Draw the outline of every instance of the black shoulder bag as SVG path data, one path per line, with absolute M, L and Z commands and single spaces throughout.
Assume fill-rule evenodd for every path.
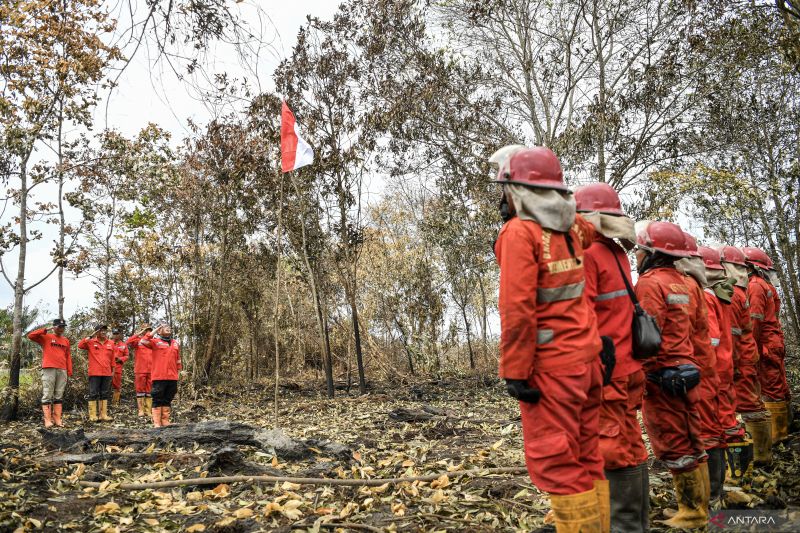
M 610 250 L 616 262 L 630 298 L 634 305 L 634 312 L 632 324 L 632 333 L 633 355 L 634 359 L 641 360 L 651 358 L 658 354 L 662 342 L 660 329 L 655 319 L 642 308 L 627 277 L 624 272 L 618 258 L 611 247 L 604 243 Z

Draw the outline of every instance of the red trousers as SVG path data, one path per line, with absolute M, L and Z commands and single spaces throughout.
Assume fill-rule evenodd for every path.
M 722 423 L 719 384 L 718 380 L 712 380 L 703 378 L 698 386 L 699 392 L 697 406 L 698 415 L 700 420 L 700 438 L 706 451 L 714 448 L 727 447 L 726 443 L 725 428 Z M 734 426 L 735 424 L 735 413 L 734 415 Z
M 599 450 L 599 427 L 602 381 L 600 361 L 598 360 L 548 372 L 535 373 L 529 383 L 541 391 L 541 400 L 535 404 L 520 402 L 526 463 L 531 480 L 540 490 L 557 495 L 575 494 L 591 490 L 595 480 L 604 479 L 602 457 Z
M 122 372 L 120 371 L 118 372 L 115 370 L 112 376 L 112 378 L 111 385 L 114 390 L 119 390 L 121 389 L 122 379 Z
M 755 363 L 744 363 L 737 366 L 734 378 L 734 383 L 736 394 L 736 411 L 740 413 L 762 412 L 766 410 L 761 398 L 761 393 L 758 372 L 758 362 Z
M 721 426 L 727 435 L 739 435 L 738 422 L 736 418 L 736 394 L 735 390 L 733 368 L 732 367 L 724 369 L 718 369 L 719 385 L 718 384 L 717 395 L 719 419 Z
M 647 381 L 643 405 L 643 417 L 652 448 L 657 458 L 665 462 L 666 466 L 674 473 L 693 470 L 699 463 L 706 460 L 705 448 L 700 438 L 700 428 L 701 424 L 697 409 L 699 398 L 698 386 L 691 390 L 685 396 L 675 396 L 667 394 L 657 384 Z
M 789 400 L 788 388 L 786 380 L 784 361 L 781 353 L 768 353 L 759 360 L 758 371 L 762 397 L 777 401 Z
M 151 396 L 150 395 L 152 387 L 151 373 L 135 373 L 135 387 L 136 395 L 139 397 Z
M 644 390 L 645 374 L 641 369 L 634 373 L 616 378 L 602 388 L 602 402 L 600 412 L 600 439 L 599 444 L 606 471 L 636 466 L 646 461 L 648 454 L 642 438 L 642 432 L 638 419 L 637 412 L 641 409 Z

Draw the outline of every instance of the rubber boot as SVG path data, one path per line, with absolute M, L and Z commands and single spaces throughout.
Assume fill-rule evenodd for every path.
M 710 502 L 711 489 L 710 484 L 710 475 L 709 466 L 708 462 L 699 463 L 699 467 L 702 477 L 704 490 L 705 492 L 704 498 L 707 503 Z
M 737 482 L 742 480 L 745 476 L 750 474 L 752 470 L 753 454 L 753 444 L 751 440 L 747 439 L 738 442 L 728 442 L 726 453 L 726 478 Z
M 153 406 L 152 405 L 152 397 L 148 397 L 150 396 L 144 398 L 145 402 L 145 412 L 147 412 L 151 410 Z
M 91 400 L 88 402 L 89 412 L 89 421 L 94 422 L 98 421 L 98 407 L 99 401 L 95 400 Z
M 57 403 L 53 405 L 53 421 L 56 427 L 64 427 L 62 420 L 62 409 L 63 405 L 61 403 Z
M 112 404 L 114 407 L 119 406 L 120 402 L 121 392 L 120 390 L 114 390 L 113 393 L 112 400 Z
M 592 489 L 586 492 L 569 495 L 551 495 L 551 506 L 555 514 L 556 532 L 561 533 L 599 533 L 603 532 L 598 498 L 596 490 Z
M 753 459 L 755 466 L 768 466 L 772 464 L 772 452 L 771 423 L 769 419 L 765 418 L 764 419 L 748 421 L 746 423 L 748 433 L 752 436 L 753 444 Z
M 609 481 L 610 495 L 610 504 L 611 530 L 615 532 L 634 533 L 646 533 L 649 529 L 649 476 L 646 462 L 637 466 L 605 471 L 605 475 Z
M 715 448 L 708 451 L 709 458 L 708 463 L 708 467 L 710 486 L 710 497 L 709 504 L 712 509 L 717 510 L 721 505 L 723 498 L 724 483 L 726 470 L 726 448 Z
M 137 397 L 137 405 L 138 411 L 136 416 L 141 417 L 145 416 L 144 407 L 145 402 L 143 397 Z
M 673 473 L 673 478 L 678 506 L 678 512 L 674 517 L 660 522 L 669 527 L 683 529 L 706 527 L 708 520 L 708 504 L 706 487 L 702 470 L 699 466 L 688 472 Z
M 597 495 L 601 520 L 602 533 L 610 533 L 610 494 L 609 481 L 607 480 L 594 480 L 594 487 Z
M 170 425 L 170 423 L 171 407 L 166 406 L 161 408 L 161 423 L 162 427 L 166 427 Z
M 788 438 L 789 416 L 787 402 L 783 401 L 765 401 L 764 404 L 771 415 L 771 435 L 773 444 Z
M 53 426 L 52 409 L 52 405 L 49 403 L 45 404 L 42 404 L 42 408 L 44 421 L 44 427 L 49 428 Z
M 108 416 L 108 411 L 107 413 L 108 405 L 108 400 L 99 400 L 99 420 L 104 421 L 109 421 L 114 420 Z
M 153 426 L 157 428 L 162 427 L 161 419 L 162 415 L 161 410 L 163 409 L 160 407 L 153 407 L 151 410 L 152 418 L 153 422 Z

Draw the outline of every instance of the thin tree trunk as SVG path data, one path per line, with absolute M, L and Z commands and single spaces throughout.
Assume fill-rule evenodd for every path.
M 363 361 L 362 348 L 359 319 L 356 302 L 355 287 L 356 282 L 355 271 L 352 282 L 350 302 L 352 324 L 353 324 L 355 346 L 359 383 L 359 390 L 362 395 L 366 393 L 366 384 L 364 366 Z
M 319 330 L 320 347 L 323 358 L 323 364 L 325 369 L 327 388 L 327 394 L 329 398 L 333 398 L 335 393 L 332 370 L 332 365 L 329 342 L 327 340 L 327 329 L 318 289 L 315 270 L 311 266 L 308 251 L 305 223 L 307 212 L 305 208 L 305 201 L 304 203 L 300 222 L 303 260 L 307 270 L 310 288 L 315 305 L 316 316 Z M 293 173 L 289 173 L 294 188 L 298 197 L 302 197 L 301 193 L 294 177 Z
M 28 196 L 27 177 L 27 163 L 30 156 L 30 152 L 23 159 L 20 168 L 20 187 L 19 191 L 20 207 L 19 216 L 20 234 L 17 277 L 14 286 L 14 303 L 12 329 L 12 340 L 8 387 L 10 388 L 10 395 L 3 406 L 2 419 L 6 421 L 16 420 L 18 411 L 23 323 L 23 313 L 25 273 L 28 237 L 27 232 L 27 200 Z
M 59 220 L 59 237 L 58 254 L 57 259 L 59 263 L 58 272 L 58 317 L 63 319 L 64 315 L 64 304 L 65 300 L 64 291 L 64 267 L 65 259 L 64 255 L 65 235 L 65 215 L 63 205 L 63 189 L 64 185 L 63 162 L 62 130 L 63 126 L 63 102 L 59 111 L 58 132 L 57 136 L 58 149 L 58 198 Z
M 225 289 L 227 257 L 228 252 L 227 248 L 228 240 L 228 219 L 226 214 L 223 226 L 222 252 L 220 260 L 220 267 L 212 319 L 212 323 L 206 347 L 202 368 L 203 375 L 202 380 L 207 381 L 211 375 L 211 370 L 214 357 L 214 352 L 221 314 L 223 293 Z M 226 210 L 227 212 L 227 198 L 225 199 Z
M 469 356 L 470 369 L 475 370 L 475 365 L 474 354 L 472 345 L 471 340 L 471 335 L 469 321 L 466 312 L 466 304 L 461 306 L 462 316 L 465 324 L 466 332 L 466 337 L 468 346 Z

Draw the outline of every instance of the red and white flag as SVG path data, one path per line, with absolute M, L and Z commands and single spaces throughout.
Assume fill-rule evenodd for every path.
M 295 118 L 285 101 L 282 103 L 281 122 L 281 142 L 282 168 L 283 172 L 288 172 L 313 163 L 314 155 L 313 150 L 300 134 L 298 128 Z

